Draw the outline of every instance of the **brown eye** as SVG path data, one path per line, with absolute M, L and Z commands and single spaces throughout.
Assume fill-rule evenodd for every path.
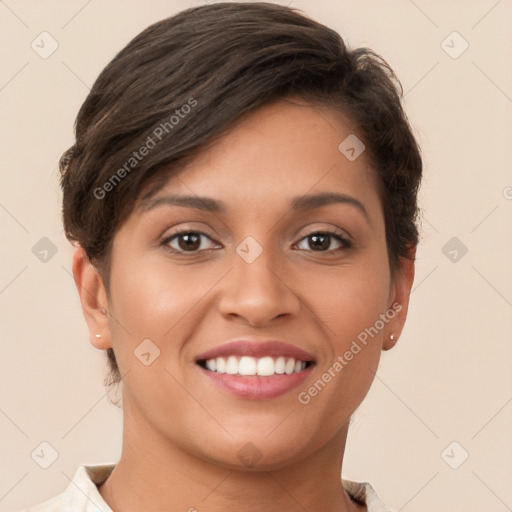
M 174 234 L 163 241 L 163 245 L 167 246 L 174 252 L 186 252 L 190 253 L 197 252 L 200 250 L 205 250 L 211 248 L 207 246 L 208 244 L 203 243 L 204 239 L 211 240 L 206 234 L 200 232 L 190 231 L 183 231 Z
M 311 250 L 315 252 L 329 252 L 338 249 L 351 247 L 351 243 L 340 235 L 339 233 L 326 231 L 327 232 L 319 232 L 313 233 L 305 237 L 301 241 L 302 244 L 305 240 L 308 247 L 299 247 L 304 250 Z M 335 240 L 340 246 L 332 248 L 332 241 Z

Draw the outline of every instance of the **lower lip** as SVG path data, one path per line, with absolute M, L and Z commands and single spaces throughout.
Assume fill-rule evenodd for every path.
M 313 365 L 297 373 L 276 375 L 266 377 L 252 376 L 244 376 L 213 372 L 198 366 L 201 371 L 217 386 L 230 394 L 240 398 L 255 400 L 268 400 L 282 395 L 290 391 L 300 385 L 310 374 L 314 366 Z

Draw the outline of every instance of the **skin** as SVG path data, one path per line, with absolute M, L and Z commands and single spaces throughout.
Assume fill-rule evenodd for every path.
M 227 203 L 225 213 L 213 213 L 177 205 L 141 203 L 114 236 L 109 295 L 101 278 L 79 247 L 74 254 L 73 271 L 93 345 L 102 351 L 113 346 L 123 379 L 124 428 L 122 457 L 110 477 L 98 488 L 107 503 L 117 511 L 153 510 L 264 511 L 361 511 L 367 508 L 353 503 L 339 481 L 350 417 L 368 393 L 382 351 L 392 347 L 404 325 L 414 273 L 414 261 L 401 260 L 401 271 L 392 277 L 387 254 L 383 212 L 376 186 L 376 178 L 364 154 L 350 162 L 337 147 L 353 131 L 341 114 L 281 99 L 252 113 L 156 192 L 152 200 L 173 194 L 207 196 Z M 249 400 L 231 396 L 211 384 L 194 362 L 197 354 L 244 335 L 283 340 L 313 354 L 317 363 L 307 380 L 297 388 L 272 400 Z M 403 309 L 306 405 L 298 402 L 297 393 L 306 390 L 350 347 L 357 335 L 375 323 L 396 301 Z M 290 212 L 291 197 L 326 191 L 349 195 L 363 203 L 367 215 L 350 203 L 332 203 L 307 211 Z M 160 348 L 160 356 L 146 367 L 132 353 L 147 337 Z M 264 249 L 250 265 L 236 253 L 236 247 L 249 235 Z M 181 230 L 206 233 L 192 252 L 186 252 L 187 244 L 178 236 L 165 245 L 162 240 Z M 350 248 L 330 236 L 319 249 L 310 236 L 334 228 L 353 243 Z M 262 456 L 253 467 L 247 467 L 236 454 L 250 441 Z

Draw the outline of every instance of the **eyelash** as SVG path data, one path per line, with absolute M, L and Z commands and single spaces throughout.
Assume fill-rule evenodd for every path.
M 328 230 L 315 231 L 301 238 L 299 241 L 300 242 L 314 235 L 326 235 L 335 239 L 341 243 L 343 247 L 336 249 L 332 249 L 325 251 L 316 251 L 310 250 L 306 252 L 330 253 L 344 249 L 348 249 L 352 248 L 353 244 L 337 230 Z M 201 231 L 193 230 L 183 230 L 172 234 L 164 239 L 160 244 L 164 246 L 171 252 L 176 254 L 195 255 L 203 251 L 212 249 L 207 249 L 192 251 L 177 250 L 173 248 L 169 247 L 169 243 L 174 239 L 182 235 L 191 234 L 199 235 L 211 239 L 207 234 Z

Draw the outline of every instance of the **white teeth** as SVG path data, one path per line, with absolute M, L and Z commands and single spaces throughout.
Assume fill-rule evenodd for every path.
M 291 374 L 294 372 L 295 364 L 295 360 L 291 358 L 292 359 L 288 359 L 285 366 L 285 373 L 287 374 Z
M 238 370 L 239 375 L 256 375 L 257 371 L 257 367 L 255 359 L 251 357 L 244 356 L 240 360 Z
M 224 359 L 220 357 L 215 360 L 216 362 L 216 371 L 219 373 L 226 373 L 226 363 Z
M 233 375 L 238 373 L 239 366 L 237 358 L 234 356 L 230 356 L 227 361 L 226 368 L 226 373 L 229 374 L 233 374 Z
M 275 373 L 274 366 L 274 362 L 272 358 L 267 356 L 259 359 L 257 365 L 257 375 L 262 376 L 270 376 L 274 374 Z
M 213 359 L 206 360 L 206 368 L 211 371 L 234 375 L 238 374 L 242 376 L 268 376 L 277 375 L 298 373 L 306 368 L 306 362 L 280 356 L 275 359 L 269 356 L 258 358 L 248 356 L 244 356 L 239 359 L 235 356 L 230 356 L 227 358 L 220 357 Z
M 278 357 L 275 362 L 275 373 L 278 374 L 283 374 L 285 370 L 285 361 L 284 357 Z

